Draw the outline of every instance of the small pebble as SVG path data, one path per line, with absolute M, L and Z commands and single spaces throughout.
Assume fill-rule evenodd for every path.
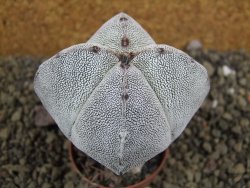
M 44 183 L 43 183 L 41 188 L 52 188 L 52 185 L 46 182 Z M 72 188 L 73 188 L 73 187 L 72 186 Z
M 194 178 L 194 172 L 190 170 L 186 170 L 187 181 L 188 180 L 190 182 L 192 182 Z
M 212 108 L 216 108 L 218 105 L 218 100 L 214 100 L 212 103 Z
M 198 50 L 202 49 L 202 43 L 198 40 L 193 40 L 189 42 L 187 46 L 187 50 L 190 51 Z
M 239 80 L 239 84 L 243 86 L 246 86 L 247 82 L 247 79 L 245 78 L 243 78 Z
M 175 185 L 167 182 L 163 182 L 163 188 L 181 188 L 177 185 Z
M 5 128 L 0 129 L 0 139 L 5 140 L 8 138 L 9 130 L 6 126 Z
M 206 61 L 203 63 L 203 65 L 207 70 L 208 74 L 210 77 L 214 74 L 215 70 L 212 64 Z
M 221 142 L 217 144 L 216 147 L 216 152 L 217 150 L 220 154 L 224 155 L 227 154 L 228 150 L 227 145 L 223 142 Z
M 66 182 L 66 184 L 64 186 L 64 188 L 73 188 L 74 187 L 74 183 L 71 181 L 70 181 Z
M 206 142 L 203 144 L 203 149 L 209 153 L 212 151 L 212 145 L 211 147 L 210 143 Z
M 232 128 L 232 132 L 240 135 L 242 134 L 242 131 L 241 126 L 237 125 Z
M 236 174 L 241 174 L 245 173 L 245 167 L 243 163 L 238 163 L 240 164 L 236 164 L 233 169 L 233 173 Z
M 20 108 L 14 112 L 11 117 L 11 121 L 14 122 L 16 122 L 20 120 L 22 115 L 22 109 Z
M 229 76 L 231 74 L 235 74 L 235 71 L 228 67 L 229 66 L 224 65 L 222 68 L 224 76 Z
M 242 142 L 238 142 L 240 143 L 236 143 L 233 147 L 236 152 L 240 153 L 242 150 Z
M 39 127 L 47 126 L 55 124 L 54 120 L 53 119 L 50 115 L 45 109 L 44 107 L 40 105 L 41 106 L 36 106 L 35 109 L 35 125 Z

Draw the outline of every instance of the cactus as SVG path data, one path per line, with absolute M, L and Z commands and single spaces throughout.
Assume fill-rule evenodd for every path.
M 86 43 L 75 45 L 61 51 L 40 65 L 35 77 L 34 84 L 35 91 L 46 109 L 54 119 L 65 136 L 79 149 L 117 174 L 123 174 L 130 169 L 141 165 L 161 152 L 167 149 L 172 142 L 180 135 L 194 114 L 201 105 L 209 90 L 210 85 L 206 69 L 185 53 L 168 45 L 158 45 L 142 27 L 132 18 L 123 12 L 108 20 Z

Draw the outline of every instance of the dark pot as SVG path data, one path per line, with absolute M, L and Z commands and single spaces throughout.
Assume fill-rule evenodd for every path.
M 150 175 L 145 177 L 146 178 L 136 184 L 130 185 L 124 188 L 143 188 L 150 184 L 158 174 L 161 170 L 163 167 L 165 163 L 169 153 L 168 150 L 165 150 L 162 155 L 161 160 L 158 165 L 158 166 Z M 92 181 L 86 177 L 81 173 L 80 169 L 75 160 L 75 158 L 76 154 L 74 150 L 74 146 L 70 141 L 69 146 L 69 156 L 71 163 L 71 165 L 74 171 L 75 171 L 81 176 L 82 180 L 86 182 L 94 187 L 101 188 L 110 188 L 102 185 L 100 185 Z

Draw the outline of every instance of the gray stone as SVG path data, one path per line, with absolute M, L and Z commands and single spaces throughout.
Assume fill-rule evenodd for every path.
M 201 178 L 201 173 L 200 172 L 196 172 L 195 175 L 194 180 L 195 178 L 195 182 L 200 182 Z
M 209 157 L 211 158 L 209 159 L 217 160 L 215 159 L 219 159 L 220 155 L 220 152 L 217 150 L 212 153 L 211 154 Z
M 19 159 L 20 166 L 21 165 L 25 165 L 26 164 L 26 160 L 23 158 Z
M 186 170 L 186 173 L 185 171 L 187 178 L 187 179 L 189 182 L 193 182 L 194 176 L 194 172 L 191 170 Z
M 204 66 L 207 70 L 208 74 L 210 77 L 214 74 L 215 70 L 212 64 L 206 61 L 203 63 Z
M 243 163 L 239 163 L 235 165 L 233 171 L 234 174 L 241 174 L 245 173 L 245 167 Z
M 240 121 L 240 125 L 244 127 L 248 127 L 250 125 L 249 121 L 250 122 L 247 118 L 242 118 Z
M 51 186 L 50 184 L 46 182 L 42 184 L 42 188 L 52 188 L 52 184 Z M 72 186 L 72 188 L 73 188 L 73 187 Z
M 239 153 L 240 152 L 242 151 L 242 142 L 239 142 L 234 145 L 234 150 Z
M 6 128 L 0 129 L 0 139 L 5 140 L 8 138 L 9 131 L 8 127 L 4 127 Z
M 198 188 L 198 185 L 196 183 L 192 182 L 188 182 L 185 187 L 188 188 Z
M 203 149 L 209 153 L 212 151 L 212 147 L 210 143 L 208 142 L 204 142 L 203 145 Z
M 227 120 L 232 120 L 233 118 L 231 114 L 227 112 L 226 111 L 223 115 L 223 118 Z
M 64 184 L 64 188 L 73 188 L 74 187 L 74 183 L 71 181 L 67 181 L 65 185 Z
M 34 181 L 33 181 L 29 183 L 27 188 L 37 188 L 37 183 Z
M 6 112 L 4 110 L 0 110 L 0 123 L 4 121 L 6 117 Z
M 242 135 L 242 131 L 241 126 L 237 125 L 232 128 L 232 132 L 233 132 L 240 135 L 241 133 Z
M 193 40 L 189 42 L 187 46 L 187 50 L 190 51 L 202 49 L 203 45 L 202 44 L 199 40 Z
M 202 180 L 202 184 L 203 186 L 201 187 L 212 188 L 212 184 L 211 180 L 207 177 L 203 179 Z
M 220 57 L 221 59 L 220 54 L 216 53 L 212 53 L 210 56 L 210 58 L 211 62 L 216 63 L 221 60 L 220 59 Z
M 214 172 L 215 168 L 216 170 L 217 164 L 214 160 L 208 160 L 205 166 L 204 171 L 206 174 L 210 174 L 210 173 Z
M 217 138 L 220 138 L 221 136 L 221 131 L 217 129 L 213 129 L 212 131 L 212 135 Z
M 172 184 L 164 181 L 163 184 L 163 188 L 180 188 L 178 185 Z
M 11 117 L 11 121 L 14 122 L 16 122 L 20 120 L 22 115 L 22 109 L 20 108 L 14 112 Z
M 217 144 L 216 147 L 216 152 L 217 150 L 220 154 L 224 155 L 227 154 L 228 149 L 226 144 L 223 142 L 221 142 Z
M 53 180 L 57 180 L 58 178 L 61 174 L 61 172 L 59 168 L 54 167 L 52 170 L 51 176 Z
M 247 82 L 247 79 L 245 78 L 241 78 L 239 81 L 240 85 L 245 86 L 246 86 Z
M 56 139 L 56 135 L 53 133 L 47 133 L 46 137 L 47 135 L 45 142 L 49 144 L 55 140 Z
M 237 176 L 232 180 L 236 183 L 238 182 L 242 179 L 242 175 L 237 175 L 239 176 Z
M 238 97 L 238 102 L 241 107 L 246 107 L 247 105 L 247 103 L 246 99 L 241 96 Z
M 218 188 L 224 188 L 225 186 L 224 187 L 224 182 L 222 181 L 221 180 L 218 184 Z

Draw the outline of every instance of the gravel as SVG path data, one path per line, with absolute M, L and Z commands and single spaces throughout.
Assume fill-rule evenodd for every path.
M 243 51 L 221 52 L 210 50 L 203 50 L 199 47 L 189 50 L 188 53 L 205 66 L 208 70 L 211 81 L 211 90 L 205 102 L 193 118 L 183 133 L 170 147 L 170 155 L 164 168 L 151 185 L 152 188 L 200 188 L 222 188 L 226 187 L 245 188 L 250 187 L 250 86 L 250 54 Z M 42 59 L 27 57 L 0 58 L 0 185 L 4 188 L 20 187 L 25 188 L 33 188 L 40 187 L 45 188 L 62 187 L 66 188 L 86 186 L 75 173 L 71 171 L 67 152 L 67 141 L 55 124 L 48 118 L 44 125 L 41 119 L 36 119 L 38 108 L 41 104 L 33 90 L 33 77 Z

